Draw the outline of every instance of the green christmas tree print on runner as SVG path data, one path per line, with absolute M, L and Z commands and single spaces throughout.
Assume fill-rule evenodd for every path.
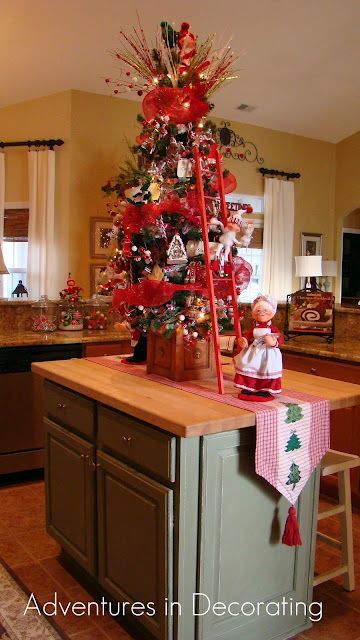
M 284 402 L 281 404 L 284 404 L 287 408 L 287 415 L 285 421 L 285 422 L 289 424 L 290 423 L 296 422 L 300 420 L 304 417 L 302 411 L 301 406 L 295 403 L 288 403 Z
M 296 486 L 296 484 L 300 481 L 301 477 L 300 470 L 299 466 L 295 463 L 293 462 L 290 467 L 290 471 L 288 476 L 288 480 L 285 484 L 290 485 L 292 484 L 292 490 L 294 490 Z
M 298 436 L 295 431 L 291 431 L 291 435 L 287 443 L 285 451 L 288 452 L 301 448 L 301 442 Z

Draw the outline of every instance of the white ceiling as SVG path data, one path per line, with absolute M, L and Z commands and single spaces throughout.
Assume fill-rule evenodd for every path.
M 341 140 L 360 129 L 360 0 L 222 0 L 184 0 L 177 2 L 166 0 L 53 0 L 0 0 L 0 107 L 68 89 L 76 89 L 105 94 L 109 91 L 103 80 L 107 75 L 115 75 L 114 63 L 108 51 L 117 47 L 117 31 L 135 24 L 137 9 L 148 36 L 154 33 L 157 25 L 163 18 L 178 25 L 184 20 L 191 22 L 193 32 L 203 38 L 211 32 L 226 36 L 233 35 L 233 48 L 237 51 L 246 50 L 239 63 L 240 76 L 214 95 L 215 109 L 213 113 L 228 119 L 334 142 Z M 240 112 L 235 109 L 242 102 L 258 107 L 251 113 Z

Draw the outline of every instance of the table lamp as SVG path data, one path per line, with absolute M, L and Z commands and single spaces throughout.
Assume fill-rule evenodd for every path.
M 333 260 L 322 260 L 322 275 L 325 276 L 323 283 L 324 289 L 326 292 L 330 292 L 332 283 L 330 278 L 337 276 L 337 261 Z
M 305 286 L 305 290 L 310 291 L 317 291 L 318 289 L 316 279 L 316 277 L 322 275 L 322 256 L 296 256 L 295 259 L 296 271 L 295 275 L 298 277 L 306 277 Z

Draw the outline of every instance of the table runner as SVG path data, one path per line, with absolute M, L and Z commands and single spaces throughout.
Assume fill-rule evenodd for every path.
M 215 383 L 211 380 L 177 382 L 155 374 L 147 374 L 145 365 L 121 363 L 123 356 L 103 356 L 86 358 L 90 361 L 138 377 L 150 380 L 220 402 L 254 412 L 256 416 L 256 440 L 255 467 L 256 473 L 264 478 L 282 494 L 291 504 L 282 539 L 282 543 L 293 546 L 302 544 L 294 505 L 301 491 L 330 445 L 330 411 L 328 401 L 302 392 L 284 389 L 280 395 L 266 404 L 259 402 L 246 402 L 237 398 L 238 392 L 233 385 L 233 376 L 224 373 L 225 392 L 224 396 L 215 391 Z

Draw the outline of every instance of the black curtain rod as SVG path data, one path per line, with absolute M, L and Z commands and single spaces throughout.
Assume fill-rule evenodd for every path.
M 19 146 L 35 147 L 48 146 L 51 150 L 55 146 L 60 146 L 64 144 L 64 141 L 61 139 L 51 139 L 49 140 L 30 140 L 26 141 L 4 142 L 0 142 L 0 148 L 11 147 L 21 147 Z
M 274 176 L 286 177 L 287 180 L 292 179 L 296 179 L 301 177 L 301 173 L 290 173 L 274 169 L 270 169 L 264 168 L 261 167 L 259 170 L 263 176 L 267 175 Z

